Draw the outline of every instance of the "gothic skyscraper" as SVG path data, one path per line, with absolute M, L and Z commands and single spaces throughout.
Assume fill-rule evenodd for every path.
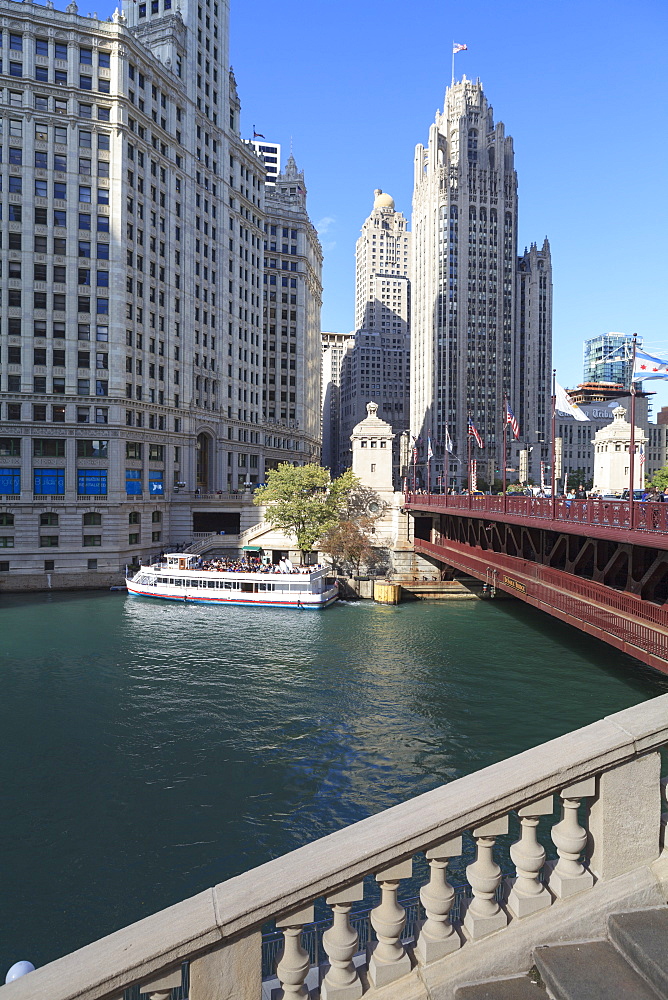
M 521 316 L 518 288 L 517 225 L 517 185 L 512 138 L 506 136 L 503 124 L 495 120 L 480 83 L 464 79 L 446 90 L 445 108 L 430 128 L 428 144 L 416 146 L 413 209 L 411 427 L 425 462 L 428 437 L 432 440 L 437 474 L 442 471 L 448 432 L 454 445 L 449 461 L 449 476 L 462 484 L 466 477 L 466 442 L 468 413 L 485 441 L 485 450 L 476 452 L 479 473 L 491 482 L 502 470 L 503 399 L 506 393 L 515 412 L 529 400 L 542 410 L 546 403 L 537 399 L 545 386 L 528 393 L 525 379 L 539 379 L 538 362 L 528 370 L 517 347 Z M 542 363 L 549 365 L 551 349 L 551 314 L 544 313 Z M 539 420 L 524 409 L 523 439 L 536 442 Z M 549 247 L 543 248 L 543 266 L 549 263 Z M 524 322 L 523 329 L 532 335 L 535 324 Z M 526 309 L 534 301 L 531 293 L 524 305 Z

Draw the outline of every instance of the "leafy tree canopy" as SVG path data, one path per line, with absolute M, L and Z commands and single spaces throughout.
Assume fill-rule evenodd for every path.
M 649 486 L 656 487 L 663 491 L 668 487 L 668 466 L 664 466 L 654 474 L 649 482 Z
M 360 483 L 349 469 L 335 480 L 331 480 L 329 470 L 317 465 L 294 466 L 288 463 L 281 463 L 276 470 L 269 470 L 267 474 L 267 485 L 256 490 L 252 501 L 257 505 L 267 505 L 265 518 L 273 527 L 296 535 L 299 549 L 303 553 L 308 552 L 321 536 L 339 521 L 346 507 L 349 495 Z

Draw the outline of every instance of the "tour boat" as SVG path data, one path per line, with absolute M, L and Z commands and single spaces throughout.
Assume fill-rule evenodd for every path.
M 328 586 L 326 578 L 327 570 L 315 567 L 294 567 L 285 559 L 278 567 L 263 565 L 256 570 L 245 569 L 235 570 L 211 568 L 198 568 L 199 556 L 185 553 L 163 555 L 161 562 L 154 565 L 141 567 L 135 575 L 126 579 L 127 590 L 129 595 L 206 604 L 224 604 L 308 608 L 325 608 L 338 598 L 338 587 L 336 583 Z

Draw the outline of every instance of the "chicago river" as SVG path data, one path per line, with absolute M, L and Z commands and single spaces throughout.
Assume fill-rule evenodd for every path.
M 327 833 L 436 786 L 668 690 L 668 680 L 597 641 L 512 600 L 406 604 L 386 608 L 366 602 L 336 605 L 326 612 L 204 607 L 129 599 L 125 594 L 3 595 L 0 721 L 6 774 L 0 841 L 3 924 L 0 969 L 26 957 L 38 966 L 115 929 Z

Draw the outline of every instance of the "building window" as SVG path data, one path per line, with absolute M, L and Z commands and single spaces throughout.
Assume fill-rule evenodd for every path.
M 83 439 L 77 440 L 77 457 L 90 458 L 108 458 L 108 440 Z
M 8 494 L 16 495 L 21 493 L 20 476 L 21 473 L 19 468 L 0 468 L 0 494 L 10 495 Z
M 128 537 L 128 543 L 131 545 L 138 545 L 140 542 L 140 533 L 130 533 Z
M 40 535 L 39 542 L 40 547 L 58 547 L 59 541 L 59 537 L 56 535 Z
M 19 457 L 21 453 L 21 438 L 12 438 L 2 437 L 0 440 L 0 456 L 5 457 Z
M 86 512 L 83 516 L 83 526 L 96 526 L 101 525 L 102 521 L 102 517 L 101 513 L 97 512 Z
M 92 470 L 79 469 L 77 473 L 78 487 L 77 491 L 79 495 L 88 495 L 107 496 L 107 470 L 96 469 Z
M 14 536 L 0 536 L 0 548 L 14 548 Z
M 126 469 L 126 495 L 142 495 L 142 475 L 141 470 L 130 469 Z
M 83 543 L 84 547 L 94 547 L 101 546 L 102 542 L 101 535 L 96 535 L 84 534 L 83 539 Z M 89 569 L 91 568 L 90 563 L 93 562 L 95 563 L 94 569 L 98 568 L 97 567 L 97 560 L 89 560 Z
M 149 473 L 149 493 L 154 496 L 159 495 L 164 495 L 163 470 L 151 470 Z
M 98 567 L 98 559 L 87 559 L 87 567 L 89 571 L 96 571 Z
M 34 495 L 63 495 L 65 491 L 65 469 L 33 469 L 34 485 Z
M 58 526 L 59 522 L 59 515 L 54 512 L 48 512 L 40 515 L 40 519 L 39 522 L 40 526 Z
M 162 519 L 162 512 L 158 510 L 152 511 L 152 518 L 151 516 L 152 523 L 161 523 Z M 12 522 L 13 524 L 13 519 Z

